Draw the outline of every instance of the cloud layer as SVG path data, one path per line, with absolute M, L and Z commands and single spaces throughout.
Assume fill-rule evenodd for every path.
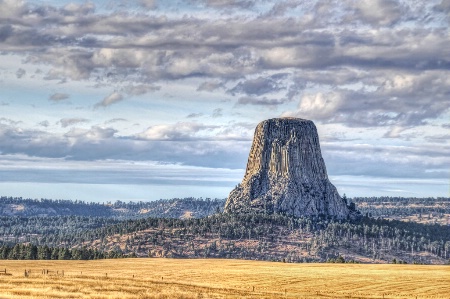
M 0 125 L 0 154 L 84 161 L 124 160 L 149 161 L 216 168 L 244 168 L 253 130 L 258 122 L 268 117 L 291 116 L 312 119 L 318 126 L 326 142 L 323 149 L 331 174 L 415 178 L 435 178 L 448 175 L 450 163 L 445 153 L 449 151 L 450 83 L 450 5 L 448 0 L 417 1 L 401 0 L 328 1 L 322 0 L 309 1 L 183 0 L 175 4 L 162 1 L 144 0 L 105 4 L 62 1 L 56 4 L 27 1 L 0 0 L 0 85 L 6 92 L 0 98 L 2 110 Z

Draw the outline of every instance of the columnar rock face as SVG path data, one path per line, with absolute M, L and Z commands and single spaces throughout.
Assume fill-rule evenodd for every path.
M 263 121 L 256 128 L 253 142 L 249 157 L 245 175 L 241 183 L 230 193 L 225 206 L 225 212 L 248 212 L 253 211 L 271 213 L 283 213 L 293 216 L 308 216 L 317 215 L 334 216 L 338 218 L 345 218 L 350 214 L 346 203 L 339 195 L 335 187 L 331 183 L 328 178 L 325 165 L 321 153 L 317 129 L 312 121 L 295 118 L 276 118 Z

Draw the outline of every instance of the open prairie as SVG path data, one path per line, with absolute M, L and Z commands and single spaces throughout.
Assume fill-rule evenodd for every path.
M 0 261 L 0 270 L 7 273 L 0 275 L 0 298 L 143 298 L 332 298 L 450 298 L 450 266 L 395 265 L 387 264 L 291 264 L 287 263 L 232 260 L 205 259 L 201 260 L 163 259 L 149 259 L 129 259 L 86 261 Z M 28 277 L 25 276 L 25 268 L 28 272 Z

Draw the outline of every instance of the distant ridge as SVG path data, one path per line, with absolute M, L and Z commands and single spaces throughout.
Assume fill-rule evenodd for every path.
M 66 200 L 36 199 L 26 199 L 19 197 L 6 197 L 0 197 L 0 216 L 18 216 L 22 217 L 45 216 L 88 216 L 127 219 L 151 217 L 163 218 L 201 218 L 223 210 L 225 199 L 195 198 L 184 198 L 164 199 L 155 201 L 143 202 L 125 202 L 119 201 L 112 203 L 100 203 Z

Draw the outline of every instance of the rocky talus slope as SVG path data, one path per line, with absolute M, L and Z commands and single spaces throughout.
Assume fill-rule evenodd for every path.
M 267 213 L 281 213 L 291 216 L 332 216 L 343 219 L 349 216 L 350 212 L 345 201 L 339 195 L 335 187 L 328 178 L 324 161 L 322 157 L 317 130 L 313 121 L 295 118 L 275 118 L 261 122 L 256 128 L 252 146 L 249 156 L 245 175 L 241 183 L 230 193 L 225 206 L 225 212 L 246 212 L 255 211 Z

